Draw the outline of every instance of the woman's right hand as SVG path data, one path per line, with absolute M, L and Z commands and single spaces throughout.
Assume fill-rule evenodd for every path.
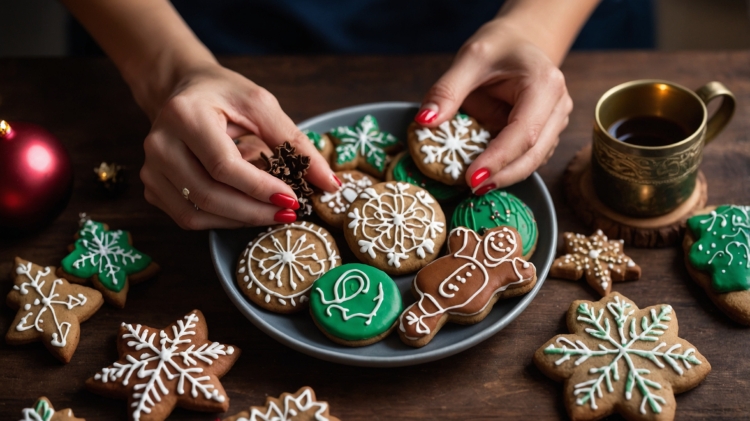
M 296 218 L 294 211 L 299 205 L 292 189 L 283 182 L 251 164 L 243 157 L 233 139 L 251 132 L 262 140 L 260 149 L 267 154 L 276 146 L 288 140 L 300 154 L 310 156 L 311 161 L 307 176 L 308 181 L 326 191 L 335 191 L 339 185 L 329 165 L 306 137 L 283 111 L 275 97 L 271 93 L 242 76 L 217 64 L 209 64 L 185 73 L 154 118 L 151 130 L 144 142 L 145 160 L 140 175 L 145 187 L 145 200 L 165 211 L 181 228 L 194 230 L 268 225 L 293 222 Z M 183 196 L 185 189 L 189 192 L 187 199 Z

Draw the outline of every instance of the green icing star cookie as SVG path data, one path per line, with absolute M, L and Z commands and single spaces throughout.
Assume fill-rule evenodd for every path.
M 398 139 L 389 133 L 380 130 L 377 120 L 371 115 L 366 115 L 358 120 L 354 127 L 342 126 L 331 130 L 330 134 L 334 140 L 335 146 L 332 164 L 334 171 L 348 170 L 356 168 L 375 176 L 382 178 L 389 160 L 388 154 L 397 152 L 402 146 Z
M 723 205 L 707 214 L 699 215 L 689 218 L 687 224 L 696 241 L 691 247 L 689 254 L 689 260 L 692 266 L 699 270 L 708 272 L 711 276 L 713 289 L 718 292 L 723 293 L 735 291 L 742 291 L 750 289 L 750 206 Z
M 454 211 L 451 222 L 451 231 L 457 227 L 463 226 L 482 234 L 485 230 L 504 225 L 513 227 L 519 232 L 523 245 L 523 256 L 528 258 L 535 248 L 538 234 L 537 225 L 533 214 L 526 204 L 512 194 L 501 190 L 494 190 L 482 196 L 472 195 L 460 203 Z
M 415 164 L 413 159 L 408 152 L 405 152 L 396 157 L 390 168 L 390 173 L 388 178 L 397 181 L 407 182 L 414 185 L 425 189 L 438 200 L 450 200 L 464 193 L 466 189 L 456 186 L 450 186 L 425 176 Z

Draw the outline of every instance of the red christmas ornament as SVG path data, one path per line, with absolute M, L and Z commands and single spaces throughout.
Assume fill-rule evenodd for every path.
M 51 133 L 36 125 L 28 123 L 15 122 L 11 125 L 3 120 L 0 124 L 0 230 L 21 232 L 26 231 L 45 225 L 59 215 L 66 205 L 72 192 L 73 174 L 69 157 L 62 144 Z

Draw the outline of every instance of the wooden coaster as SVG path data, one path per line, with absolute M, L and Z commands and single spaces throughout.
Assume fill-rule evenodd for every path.
M 707 201 L 707 184 L 704 174 L 699 171 L 694 192 L 684 203 L 668 214 L 650 218 L 638 218 L 619 214 L 601 202 L 595 193 L 591 175 L 591 144 L 579 151 L 569 163 L 564 175 L 564 185 L 567 202 L 582 221 L 593 230 L 600 229 L 610 238 L 623 239 L 626 245 L 649 248 L 677 245 L 682 239 L 686 221 L 696 211 L 704 207 Z

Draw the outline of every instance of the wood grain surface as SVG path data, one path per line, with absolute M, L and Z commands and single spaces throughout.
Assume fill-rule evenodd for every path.
M 228 415 L 305 385 L 313 386 L 319 398 L 331 403 L 331 413 L 343 420 L 413 420 L 566 419 L 561 386 L 543 376 L 531 363 L 532 353 L 553 335 L 564 332 L 564 313 L 574 299 L 599 299 L 584 283 L 549 279 L 526 311 L 499 334 L 463 353 L 432 363 L 407 368 L 373 369 L 336 365 L 295 352 L 263 334 L 238 312 L 221 289 L 209 258 L 207 232 L 183 232 L 170 219 L 145 201 L 138 172 L 143 160 L 142 143 L 150 124 L 135 104 L 112 64 L 102 59 L 4 59 L 0 61 L 0 117 L 7 120 L 24 120 L 42 125 L 61 139 L 72 155 L 76 178 L 73 196 L 65 212 L 48 227 L 21 239 L 0 238 L 0 294 L 7 294 L 12 284 L 9 275 L 14 255 L 45 265 L 57 265 L 65 254 L 81 211 L 133 234 L 136 247 L 152 256 L 164 268 L 157 279 L 132 287 L 125 310 L 106 305 L 82 327 L 82 339 L 70 365 L 62 365 L 40 344 L 13 347 L 0 343 L 0 420 L 18 419 L 22 410 L 44 394 L 59 408 L 72 407 L 76 415 L 90 420 L 127 420 L 126 403 L 93 395 L 82 388 L 85 380 L 116 359 L 115 334 L 122 321 L 162 327 L 196 308 L 206 313 L 210 339 L 239 346 L 244 354 L 222 381 L 232 402 Z M 564 202 L 561 178 L 568 161 L 590 140 L 595 102 L 609 87 L 636 78 L 664 78 L 695 89 L 711 80 L 719 80 L 736 94 L 738 107 L 733 121 L 714 143 L 706 148 L 702 167 L 709 184 L 709 204 L 729 203 L 750 204 L 750 55 L 750 51 L 662 53 L 643 52 L 573 53 L 562 66 L 575 107 L 553 159 L 539 170 L 555 200 L 561 232 L 585 230 Z M 680 335 L 695 345 L 710 361 L 714 369 L 701 386 L 677 397 L 677 420 L 750 418 L 750 329 L 736 324 L 721 313 L 687 275 L 681 251 L 676 247 L 652 250 L 628 248 L 625 252 L 644 268 L 641 281 L 618 284 L 615 289 L 634 300 L 641 308 L 660 303 L 671 303 L 679 319 Z M 395 100 L 418 101 L 451 62 L 448 56 L 412 57 L 306 57 L 226 58 L 222 62 L 275 93 L 285 111 L 296 121 L 341 107 L 370 102 Z M 130 189 L 113 200 L 97 195 L 92 169 L 103 160 L 116 161 L 130 168 Z M 216 416 L 176 409 L 170 420 L 213 420 Z M 15 312 L 4 305 L 0 311 L 0 334 L 8 330 Z

